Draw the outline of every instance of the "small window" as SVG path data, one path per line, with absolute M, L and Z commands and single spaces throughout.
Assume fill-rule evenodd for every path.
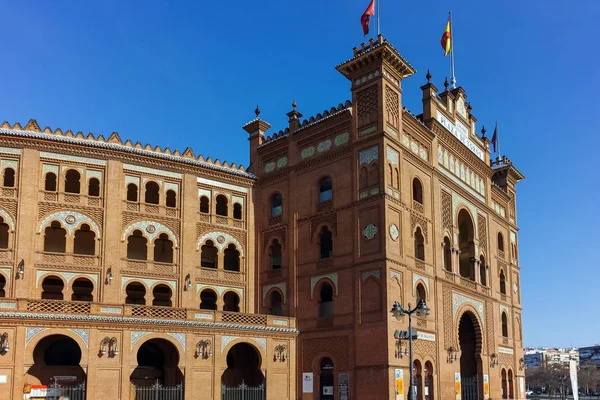
M 237 203 L 234 204 L 233 213 L 233 218 L 237 220 L 241 220 L 242 218 L 242 208 L 241 204 Z
M 448 236 L 444 237 L 444 267 L 446 271 L 451 272 L 452 272 L 452 251 L 450 241 L 448 237 L 446 237 Z
M 127 258 L 134 260 L 147 260 L 147 239 L 145 238 L 140 230 L 135 230 L 132 235 L 128 237 L 127 252 Z
M 166 285 L 161 284 L 154 287 L 153 292 L 153 300 L 152 305 L 155 306 L 172 307 L 172 291 L 170 287 Z
M 48 191 L 54 192 L 58 189 L 57 188 L 56 184 L 57 180 L 56 174 L 50 172 L 46 174 L 45 179 L 45 190 Z
M 2 298 L 6 297 L 6 279 L 4 275 L 0 274 L 0 298 Z
M 138 186 L 133 183 L 129 183 L 127 187 L 127 201 L 133 202 L 137 202 L 138 200 Z
M 482 286 L 487 286 L 487 271 L 485 258 L 483 256 L 480 256 L 480 266 L 479 264 L 480 272 L 480 282 Z
M 209 289 L 206 289 L 201 292 L 200 298 L 201 296 L 201 300 L 200 309 L 217 310 L 217 296 L 215 292 Z
M 280 293 L 276 290 L 274 290 L 271 295 L 270 298 L 270 314 L 276 316 L 281 316 L 282 314 L 282 298 Z
M 61 225 L 59 221 L 53 221 L 50 226 L 45 229 L 44 244 L 44 251 L 47 252 L 66 253 L 66 231 Z
M 508 337 L 508 320 L 506 312 L 503 312 L 502 315 L 502 336 L 506 338 Z
M 94 287 L 92 282 L 88 279 L 84 278 L 78 278 L 73 282 L 71 300 L 74 301 L 86 301 L 90 302 L 93 301 L 93 291 Z
M 368 170 L 366 166 L 362 166 L 360 170 L 359 177 L 359 189 L 364 189 L 368 187 Z
M 239 302 L 240 304 L 240 299 L 238 295 L 234 292 L 229 291 L 223 296 L 224 305 L 223 306 L 223 310 L 225 311 L 234 312 L 238 312 L 240 311 Z
M 217 259 L 218 251 L 213 242 L 209 240 L 201 247 L 201 267 L 205 268 L 209 268 L 216 269 L 217 267 Z
M 240 253 L 232 243 L 224 250 L 224 269 L 227 271 L 231 271 L 240 272 Z
M 168 190 L 166 194 L 166 206 L 172 208 L 176 208 L 176 192 L 173 190 Z
M 9 234 L 10 228 L 8 224 L 6 223 L 2 217 L 0 217 L 0 249 L 7 249 L 9 244 Z
M 270 247 L 270 266 L 272 270 L 277 270 L 281 269 L 281 264 L 282 254 L 281 245 L 277 239 L 274 239 L 272 244 Z
M 327 259 L 333 257 L 333 252 L 332 233 L 327 226 L 324 226 L 321 231 L 320 236 L 320 259 Z
M 154 261 L 157 262 L 169 263 L 173 263 L 173 242 L 169 238 L 167 234 L 161 233 L 158 238 L 154 242 Z
M 80 173 L 76 170 L 68 170 L 66 174 L 65 187 L 65 192 L 79 194 L 80 192 Z
M 216 199 L 216 214 L 222 216 L 228 216 L 228 200 L 226 196 L 222 195 L 218 195 Z
M 333 289 L 331 285 L 327 282 L 322 285 L 320 290 L 319 307 L 319 317 L 329 317 L 333 315 Z
M 332 182 L 331 178 L 327 177 L 321 179 L 319 186 L 319 203 L 320 203 L 331 200 L 332 198 Z
M 419 283 L 416 288 L 417 304 L 422 300 L 426 301 L 426 292 L 424 287 L 423 284 Z
M 44 279 L 42 283 L 42 291 L 41 298 L 45 300 L 63 300 L 64 298 L 63 292 L 64 286 L 64 282 L 59 278 L 55 276 L 49 276 Z
M 425 258 L 424 237 L 423 237 L 420 226 L 419 228 L 418 226 L 417 228 L 414 235 L 414 246 L 415 258 L 424 262 Z
M 207 196 L 202 196 L 200 200 L 200 212 L 205 213 L 209 213 L 209 200 Z
M 83 224 L 79 230 L 75 231 L 74 244 L 74 254 L 89 255 L 95 255 L 95 232 L 91 231 L 89 225 Z
M 500 290 L 501 294 L 506 295 L 506 278 L 503 270 L 501 270 L 500 275 Z
M 146 188 L 145 195 L 145 203 L 152 204 L 159 204 L 159 186 L 156 182 L 150 181 L 148 183 L 147 181 L 145 188 Z
M 141 305 L 145 305 L 145 300 L 146 290 L 145 286 L 140 283 L 136 282 L 132 282 L 127 285 L 126 290 L 126 296 L 125 303 L 128 304 Z
M 421 183 L 418 178 L 414 178 L 412 186 L 413 186 L 413 200 L 419 202 L 417 203 L 423 204 L 423 192 Z
M 88 195 L 92 197 L 99 197 L 100 195 L 100 183 L 98 179 L 96 178 L 92 178 L 89 180 L 88 189 Z
M 6 168 L 4 171 L 4 179 L 3 186 L 6 187 L 14 187 L 15 185 L 15 173 L 14 169 L 10 168 Z
M 504 241 L 503 236 L 501 232 L 498 232 L 497 240 L 498 244 L 498 250 L 504 252 Z
M 282 195 L 278 193 L 275 193 L 271 198 L 271 217 L 274 217 L 282 215 L 283 208 L 282 201 Z

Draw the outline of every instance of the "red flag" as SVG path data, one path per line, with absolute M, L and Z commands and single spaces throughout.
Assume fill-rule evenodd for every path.
M 361 24 L 365 37 L 369 32 L 369 27 L 370 17 L 374 15 L 374 0 L 371 0 L 371 1 L 369 5 L 361 17 Z

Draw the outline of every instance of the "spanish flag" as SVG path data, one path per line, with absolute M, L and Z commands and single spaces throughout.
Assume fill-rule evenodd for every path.
M 451 21 L 449 17 L 444 32 L 441 39 L 441 45 L 445 52 L 444 56 L 446 56 L 451 53 L 452 49 L 451 27 Z

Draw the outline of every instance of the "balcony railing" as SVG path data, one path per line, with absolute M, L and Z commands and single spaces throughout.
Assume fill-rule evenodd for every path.
M 228 271 L 221 269 L 217 269 L 201 267 L 200 270 L 200 274 L 201 278 L 214 279 L 225 280 L 235 282 L 244 282 L 244 274 L 241 272 L 232 271 Z
M 41 252 L 38 252 L 38 260 L 43 263 L 48 264 L 58 264 L 65 265 L 63 264 L 78 266 L 99 266 L 100 257 L 95 255 L 86 255 L 70 253 Z
M 102 315 L 104 316 L 138 318 L 147 318 L 167 320 L 207 321 L 243 325 L 253 325 L 286 328 L 296 328 L 295 319 L 281 316 L 272 316 L 261 314 L 255 314 L 199 309 L 189 309 L 173 307 L 120 304 L 120 305 L 89 302 L 53 300 L 4 299 L 6 304 L 13 303 L 14 307 L 4 307 L 15 311 L 50 314 Z M 324 324 L 331 324 L 332 318 L 321 318 L 329 321 Z
M 170 274 L 177 273 L 178 269 L 178 265 L 173 263 L 166 263 L 143 260 L 121 259 L 124 261 L 121 265 L 125 267 L 125 269 L 147 272 L 170 273 Z
M 125 200 L 124 203 L 124 210 L 128 211 L 169 217 L 178 218 L 180 213 L 179 208 L 171 207 L 167 207 L 164 205 L 151 204 L 142 202 L 133 202 Z
M 244 220 L 232 218 L 230 217 L 211 214 L 208 213 L 198 212 L 198 218 L 200 222 L 210 223 L 223 225 L 230 226 L 241 229 L 245 229 L 246 228 Z
M 424 208 L 423 204 L 422 204 L 415 200 L 413 200 L 413 209 L 418 212 L 422 214 L 424 213 Z
M 41 190 L 41 200 L 45 201 L 58 202 L 83 205 L 97 207 L 103 207 L 103 197 L 91 196 L 84 194 L 78 193 L 74 193 L 58 192 Z
M 477 284 L 476 282 L 466 278 L 462 277 L 460 277 L 460 282 L 462 286 L 469 288 L 473 290 L 477 290 Z
M 15 198 L 17 197 L 18 189 L 19 188 L 12 188 L 2 187 L 0 191 L 0 193 L 2 197 Z

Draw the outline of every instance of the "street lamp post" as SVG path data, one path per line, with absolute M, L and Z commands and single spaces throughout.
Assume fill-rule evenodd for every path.
M 413 358 L 413 343 L 412 320 L 412 314 L 422 317 L 428 315 L 430 310 L 427 306 L 424 299 L 420 299 L 417 305 L 414 309 L 411 309 L 411 305 L 409 302 L 407 310 L 397 301 L 394 302 L 391 311 L 392 316 L 399 320 L 406 314 L 408 317 L 408 327 L 409 349 L 410 377 L 409 394 L 409 400 L 416 400 L 415 393 L 414 371 Z

